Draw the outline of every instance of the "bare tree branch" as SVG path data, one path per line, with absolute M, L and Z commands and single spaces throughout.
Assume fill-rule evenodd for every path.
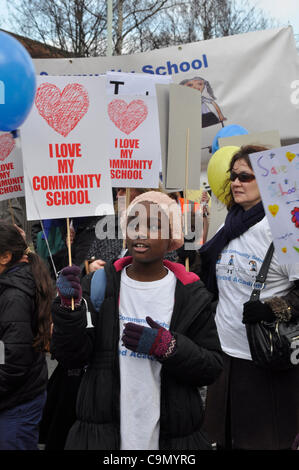
M 182 0 L 114 0 L 113 5 L 114 18 L 113 27 L 114 55 L 150 50 L 156 48 L 241 33 L 258 29 L 264 29 L 273 25 L 273 21 L 267 19 L 261 10 L 248 6 L 247 0 Z M 13 30 L 20 33 L 70 52 L 76 57 L 105 55 L 107 46 L 107 2 L 103 0 L 10 0 L 8 6 L 12 20 Z

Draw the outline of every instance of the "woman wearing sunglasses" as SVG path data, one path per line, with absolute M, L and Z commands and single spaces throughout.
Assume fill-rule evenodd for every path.
M 299 430 L 299 366 L 283 372 L 275 372 L 255 366 L 252 361 L 246 333 L 246 323 L 254 323 L 261 320 L 272 321 L 275 317 L 274 310 L 284 308 L 293 316 L 299 316 L 299 265 L 279 265 L 277 257 L 274 251 L 264 288 L 254 310 L 242 306 L 249 300 L 255 279 L 272 239 L 271 233 L 264 210 L 259 190 L 251 164 L 249 155 L 267 149 L 264 147 L 250 145 L 242 148 L 232 157 L 224 190 L 227 195 L 226 203 L 228 212 L 224 225 L 211 240 L 200 249 L 202 268 L 201 278 L 218 300 L 215 319 L 224 357 L 224 370 L 217 382 L 208 388 L 206 407 L 205 430 L 211 439 L 217 443 L 219 449 L 268 450 L 290 449 L 293 441 Z

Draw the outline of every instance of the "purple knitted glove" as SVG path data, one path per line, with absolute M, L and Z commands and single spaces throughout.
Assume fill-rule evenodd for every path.
M 126 348 L 136 352 L 153 355 L 160 359 L 167 358 L 175 351 L 176 341 L 173 335 L 167 330 L 154 321 L 150 317 L 146 317 L 146 321 L 150 326 L 150 328 L 133 323 L 127 323 L 123 332 L 122 340 Z
M 71 307 L 73 297 L 75 306 L 77 306 L 81 303 L 82 295 L 82 290 L 80 282 L 80 273 L 81 271 L 79 267 L 75 265 L 69 266 L 61 270 L 56 282 L 57 289 L 63 306 L 68 308 Z

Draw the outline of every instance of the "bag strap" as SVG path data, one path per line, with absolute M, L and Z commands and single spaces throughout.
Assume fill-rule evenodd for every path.
M 258 301 L 260 296 L 260 291 L 263 289 L 269 268 L 273 254 L 274 250 L 274 247 L 273 242 L 271 242 L 261 267 L 257 276 L 255 282 L 253 286 L 253 290 L 251 294 L 250 301 Z M 257 284 L 261 284 L 261 287 L 258 287 Z
M 92 277 L 91 281 L 90 296 L 91 301 L 96 311 L 98 312 L 105 297 L 106 286 L 107 282 L 105 269 L 101 268 L 96 271 L 95 272 Z

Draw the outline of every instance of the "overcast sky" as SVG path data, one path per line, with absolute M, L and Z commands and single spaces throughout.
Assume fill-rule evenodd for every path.
M 278 20 L 281 25 L 287 25 L 289 24 L 293 27 L 294 33 L 299 35 L 299 0 L 249 0 L 249 3 L 257 7 L 263 9 L 266 14 L 275 19 Z

